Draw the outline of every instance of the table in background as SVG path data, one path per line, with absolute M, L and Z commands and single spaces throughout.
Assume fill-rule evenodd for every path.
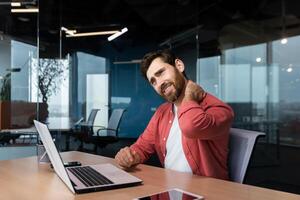
M 206 200 L 284 200 L 300 200 L 299 195 L 235 183 L 206 177 L 197 176 L 145 165 L 140 165 L 129 173 L 143 180 L 143 185 L 132 187 L 104 191 L 75 195 L 72 194 L 67 187 L 47 164 L 38 164 L 36 156 L 28 158 L 18 159 L 12 160 L 0 161 L 0 189 L 1 199 L 20 199 L 24 200 L 47 199 L 58 199 L 69 200 L 74 199 L 81 200 L 90 199 L 88 200 L 98 199 L 121 200 L 132 199 L 136 197 L 158 192 L 171 188 L 178 188 L 204 196 Z M 78 152 L 65 152 L 61 154 L 65 161 L 71 161 L 78 160 L 84 164 L 115 163 L 113 159 L 95 155 Z

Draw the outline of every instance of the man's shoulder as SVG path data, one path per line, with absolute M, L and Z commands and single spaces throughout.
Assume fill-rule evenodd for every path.
M 206 93 L 206 96 L 203 101 L 206 103 L 208 103 L 212 104 L 217 103 L 226 104 L 226 103 L 222 101 L 222 100 L 215 96 L 209 93 Z
M 211 94 L 207 93 L 207 94 L 204 100 L 203 101 L 204 105 L 209 107 L 212 106 L 220 106 L 225 107 L 231 110 L 233 109 L 228 105 L 228 104 L 217 97 Z

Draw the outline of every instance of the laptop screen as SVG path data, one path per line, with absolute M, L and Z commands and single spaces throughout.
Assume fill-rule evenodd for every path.
M 66 171 L 59 153 L 52 139 L 51 135 L 47 126 L 46 125 L 35 120 L 34 119 L 34 123 L 37 130 L 39 134 L 47 153 L 50 160 L 56 173 L 61 179 L 68 187 L 73 193 L 75 193 L 74 189 Z

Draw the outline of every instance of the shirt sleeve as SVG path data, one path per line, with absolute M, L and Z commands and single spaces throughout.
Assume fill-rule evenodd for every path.
M 226 104 L 211 95 L 208 95 L 204 98 L 209 98 L 199 103 L 193 101 L 189 101 L 183 102 L 179 108 L 178 113 L 180 127 L 184 135 L 189 138 L 194 138 L 205 139 L 209 140 L 217 137 L 224 133 L 230 128 L 233 117 L 233 112 L 231 108 Z
M 138 139 L 130 148 L 138 153 L 141 159 L 141 163 L 143 163 L 148 160 L 151 155 L 155 152 L 155 137 L 157 132 L 158 120 L 158 113 L 156 112 L 152 117 L 149 123 L 144 131 L 139 137 Z

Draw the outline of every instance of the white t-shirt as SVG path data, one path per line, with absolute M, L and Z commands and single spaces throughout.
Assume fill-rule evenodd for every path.
M 166 151 L 167 151 L 165 159 L 165 168 L 174 170 L 182 172 L 188 172 L 192 173 L 192 171 L 185 156 L 182 145 L 182 133 L 180 128 L 179 125 L 177 113 L 177 107 L 173 104 L 173 108 L 175 115 L 166 144 Z

